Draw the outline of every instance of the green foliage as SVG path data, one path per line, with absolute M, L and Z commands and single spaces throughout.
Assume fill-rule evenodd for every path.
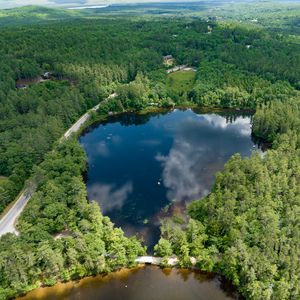
M 184 71 L 179 71 L 169 74 L 167 78 L 167 84 L 166 82 L 167 89 L 171 96 L 172 95 L 178 95 L 183 97 L 187 100 L 187 96 L 193 88 L 196 74 L 194 70 L 185 71 L 183 70 Z
M 300 96 L 291 98 L 286 101 L 276 101 L 272 102 L 267 105 L 263 105 L 259 107 L 254 116 L 253 123 L 253 133 L 258 136 L 272 142 L 280 135 L 290 130 L 300 132 Z
M 25 179 L 30 175 L 33 165 L 40 163 L 43 159 L 45 154 L 51 149 L 53 142 L 57 140 L 62 134 L 87 108 L 85 101 L 76 88 L 70 88 L 69 84 L 52 82 L 48 82 L 41 85 L 20 91 L 11 91 L 2 103 L 0 110 L 1 119 L 0 124 L 0 173 L 8 177 L 9 181 L 4 188 L 7 194 L 7 198 L 1 198 L 0 209 L 1 212 L 8 202 L 16 195 L 23 185 Z
M 181 264 L 185 265 L 186 258 L 182 253 L 182 249 L 186 249 L 188 255 L 196 257 L 198 266 L 203 270 L 219 272 L 232 281 L 247 299 L 297 299 L 299 292 L 299 276 L 300 264 L 297 258 L 299 254 L 299 244 L 300 170 L 299 129 L 294 127 L 294 123 L 284 118 L 282 113 L 277 122 L 287 122 L 286 133 L 281 134 L 274 143 L 274 150 L 268 150 L 265 155 L 255 154 L 251 157 L 243 159 L 238 155 L 233 156 L 225 166 L 224 170 L 218 174 L 212 192 L 205 198 L 191 203 L 188 208 L 189 214 L 192 219 L 184 226 L 180 226 L 167 222 L 162 225 L 162 235 L 171 242 L 173 252 L 179 256 Z M 267 108 L 265 108 L 265 126 L 270 121 Z M 280 106 L 285 113 L 288 117 L 289 105 Z M 295 108 L 295 113 L 299 115 L 299 108 Z
M 30 5 L 32 6 L 25 6 L 23 7 L 4 10 L 0 10 L 0 26 L 11 26 L 37 23 L 54 21 L 55 20 L 60 20 L 77 17 L 83 16 L 85 12 L 77 11 L 70 11 L 58 9 L 48 8 L 40 6 L 36 6 Z
M 161 228 L 161 233 L 162 237 L 159 242 L 155 247 L 156 255 L 169 256 L 173 254 L 177 255 L 179 259 L 179 265 L 183 267 L 187 267 L 191 265 L 190 257 L 195 257 L 197 261 L 199 266 L 204 270 L 209 271 L 213 270 L 213 263 L 211 258 L 209 254 L 212 249 L 208 250 L 204 249 L 204 244 L 208 237 L 206 235 L 204 226 L 199 222 L 195 220 L 191 219 L 189 221 L 186 225 L 182 224 L 175 223 L 171 219 L 163 221 Z
M 117 95 L 117 100 L 119 100 L 122 104 L 124 110 L 140 110 L 147 106 L 147 104 L 149 101 L 150 90 L 149 83 L 148 79 L 141 74 L 138 74 L 135 79 L 135 80 L 127 84 L 120 85 L 117 89 L 116 91 Z
M 281 32 L 298 33 L 295 10 L 288 10 L 286 19 L 273 9 L 268 8 L 268 14 L 277 16 L 266 29 L 252 24 L 216 23 L 212 20 L 182 19 L 93 18 L 44 23 L 39 21 L 74 17 L 78 13 L 31 7 L 13 11 L 1 12 L 0 22 L 10 25 L 8 20 L 18 20 L 19 24 L 29 23 L 29 18 L 40 25 L 2 27 L 0 33 L 0 172 L 0 199 L 0 212 L 14 198 L 30 175 L 39 183 L 39 187 L 20 218 L 18 225 L 21 235 L 17 237 L 11 234 L 3 236 L 0 241 L 0 298 L 8 298 L 37 287 L 41 282 L 50 286 L 59 280 L 68 280 L 110 271 L 119 267 L 133 265 L 136 256 L 145 252 L 136 238 L 126 238 L 121 229 L 115 228 L 107 217 L 103 217 L 96 203 L 87 204 L 86 191 L 81 175 L 86 167 L 85 154 L 76 141 L 54 144 L 64 131 L 88 109 L 102 101 L 112 92 L 117 92 L 118 96 L 102 103 L 99 114 L 143 109 L 148 106 L 171 106 L 185 103 L 211 107 L 242 108 L 258 109 L 253 120 L 253 133 L 272 142 L 274 148 L 263 157 L 255 155 L 247 160 L 235 155 L 217 177 L 213 190 L 207 197 L 190 205 L 189 210 L 191 218 L 186 222 L 165 221 L 162 227 L 162 237 L 155 249 L 156 254 L 166 257 L 173 253 L 179 257 L 181 266 L 190 266 L 190 255 L 196 258 L 198 266 L 203 270 L 221 272 L 235 284 L 248 299 L 296 299 L 299 294 L 299 227 L 299 127 L 300 45 L 298 36 L 285 35 Z M 172 54 L 178 63 L 197 67 L 196 78 L 188 77 L 182 71 L 168 76 L 162 64 L 162 55 Z M 54 77 L 47 82 L 37 83 L 44 71 L 50 71 Z M 242 19 L 247 22 L 259 11 L 252 7 Z M 235 10 L 217 12 L 236 21 Z M 25 82 L 28 88 L 16 90 L 16 83 Z M 197 13 L 192 4 L 187 6 L 191 14 Z M 266 25 L 267 17 L 260 22 Z M 212 31 L 208 35 L 208 24 Z
M 249 71 L 237 69 L 235 65 L 216 60 L 212 62 L 205 61 L 201 62 L 198 72 L 198 77 L 191 95 L 193 101 L 200 105 L 231 108 L 246 108 L 255 109 L 258 105 L 268 103 L 277 100 L 286 100 L 296 95 L 296 92 L 289 83 L 282 81 L 276 81 L 273 83 L 271 81 L 249 72 Z
M 158 243 L 154 248 L 155 254 L 156 255 L 160 257 L 168 257 L 172 255 L 173 253 L 171 243 L 167 240 L 161 237 Z
M 86 157 L 83 150 L 76 140 L 71 140 L 56 145 L 54 150 L 47 154 L 43 163 L 36 169 L 36 173 L 41 176 L 39 189 L 29 202 L 18 223 L 18 228 L 21 234 L 18 238 L 10 233 L 0 238 L 0 249 L 1 253 L 0 268 L 1 299 L 15 296 L 34 287 L 40 282 L 46 285 L 52 285 L 61 280 L 68 280 L 110 271 L 120 267 L 133 265 L 137 256 L 144 254 L 144 249 L 134 236 L 129 239 L 125 237 L 122 230 L 114 227 L 108 218 L 102 216 L 98 205 L 94 202 L 88 203 L 86 199 L 86 191 L 81 174 L 86 168 Z

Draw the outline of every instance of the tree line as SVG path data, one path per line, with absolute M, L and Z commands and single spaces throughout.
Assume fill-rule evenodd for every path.
M 0 264 L 0 299 L 6 299 L 19 295 L 41 285 L 52 285 L 59 281 L 68 281 L 92 275 L 109 272 L 122 267 L 135 265 L 136 256 L 144 254 L 145 250 L 135 237 L 126 238 L 121 228 L 115 228 L 108 217 L 103 216 L 96 202 L 88 203 L 86 199 L 86 188 L 81 174 L 86 170 L 86 156 L 83 150 L 76 140 L 71 139 L 57 144 L 52 151 L 47 154 L 44 160 L 33 172 L 39 185 L 38 190 L 29 202 L 21 216 L 17 228 L 21 235 L 7 234 L 0 238 L 0 249 L 1 253 Z
M 122 266 L 131 265 L 137 255 L 145 251 L 136 238 L 126 239 L 121 230 L 114 228 L 107 217 L 103 217 L 97 205 L 87 203 L 85 187 L 81 175 L 85 168 L 85 155 L 76 141 L 55 144 L 63 132 L 88 109 L 102 101 L 112 92 L 117 92 L 118 97 L 103 103 L 99 113 L 106 114 L 111 111 L 139 110 L 150 106 L 166 107 L 183 104 L 216 107 L 257 109 L 253 122 L 253 133 L 273 143 L 274 148 L 262 158 L 258 155 L 244 160 L 235 155 L 218 176 L 213 190 L 207 198 L 194 202 L 189 208 L 190 219 L 186 225 L 184 220 L 176 223 L 168 221 L 162 226 L 162 238 L 156 248 L 157 254 L 164 256 L 174 253 L 179 256 L 181 267 L 189 264 L 188 255 L 196 256 L 200 269 L 220 272 L 235 283 L 243 295 L 251 299 L 296 299 L 299 269 L 297 261 L 297 211 L 299 207 L 299 77 L 300 64 L 298 44 L 288 38 L 260 28 L 198 20 L 176 19 L 172 20 L 123 18 L 111 19 L 100 18 L 63 21 L 56 23 L 4 28 L 0 31 L 0 212 L 15 197 L 30 176 L 39 182 L 38 192 L 32 198 L 18 223 L 19 237 L 9 234 L 0 239 L 0 297 L 7 298 L 28 291 L 41 283 L 48 284 L 109 271 Z M 187 64 L 197 68 L 196 81 L 189 91 L 174 92 L 168 88 L 168 76 L 162 62 L 162 55 L 172 54 L 178 64 Z M 51 72 L 53 79 L 16 90 L 16 80 L 31 79 L 47 71 Z M 207 25 L 212 29 L 209 35 Z
M 161 238 L 155 247 L 156 255 L 167 257 L 175 253 L 179 258 L 181 266 L 190 266 L 190 256 L 196 257 L 198 268 L 207 271 L 212 271 L 220 273 L 233 282 L 240 292 L 248 299 L 298 299 L 300 278 L 299 248 L 300 168 L 300 110 L 299 97 L 282 101 L 278 100 L 258 107 L 253 119 L 253 133 L 273 143 L 272 149 L 263 154 L 257 153 L 248 158 L 242 159 L 240 155 L 234 155 L 226 164 L 223 171 L 217 174 L 215 183 L 209 195 L 202 199 L 192 202 L 188 207 L 188 221 L 176 216 L 164 221 L 161 227 Z

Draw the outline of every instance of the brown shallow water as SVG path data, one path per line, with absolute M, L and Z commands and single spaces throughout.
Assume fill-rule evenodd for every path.
M 16 300 L 74 300 L 156 300 L 224 300 L 237 299 L 232 289 L 220 276 L 204 274 L 200 272 L 181 269 L 161 269 L 157 267 L 149 266 L 144 267 L 138 267 L 130 270 L 126 269 L 103 276 L 92 277 L 83 279 L 77 282 L 59 283 L 52 287 L 42 288 L 37 289 L 31 292 L 24 297 L 18 298 Z

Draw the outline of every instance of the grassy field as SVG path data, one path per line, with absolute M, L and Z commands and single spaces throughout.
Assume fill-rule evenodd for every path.
M 175 94 L 180 94 L 191 91 L 192 90 L 195 80 L 196 76 L 196 72 L 193 70 L 186 71 L 182 70 L 184 71 L 179 71 L 169 74 L 167 78 L 167 86 L 170 91 Z

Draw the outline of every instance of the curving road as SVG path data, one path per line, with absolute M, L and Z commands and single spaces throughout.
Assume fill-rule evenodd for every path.
M 36 185 L 32 184 L 24 190 L 24 191 L 19 197 L 14 204 L 8 211 L 0 220 L 0 236 L 1 236 L 7 233 L 13 233 L 18 235 L 18 232 L 15 227 L 15 223 L 33 194 L 36 190 Z M 74 133 L 78 132 L 80 128 L 90 117 L 91 112 L 98 110 L 102 102 L 97 105 L 78 119 L 65 133 L 63 137 L 67 139 Z M 109 96 L 104 102 L 117 96 L 115 93 Z

